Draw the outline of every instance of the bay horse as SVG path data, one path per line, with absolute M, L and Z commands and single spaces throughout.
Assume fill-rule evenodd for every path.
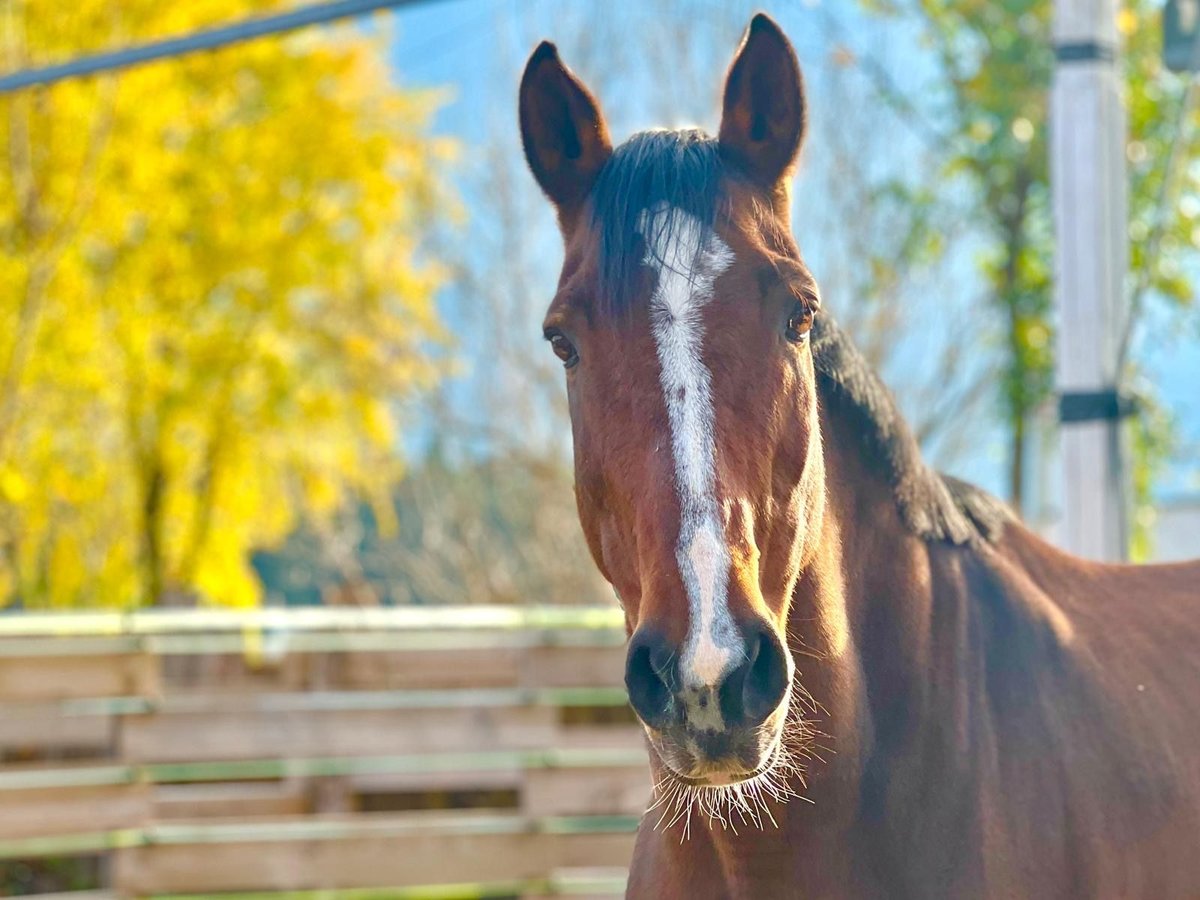
M 826 313 L 789 227 L 791 176 L 805 131 L 806 110 L 800 68 L 788 39 L 770 18 L 755 16 L 727 74 L 717 138 L 693 130 L 641 132 L 614 149 L 597 103 L 548 42 L 533 52 L 520 85 L 519 120 L 528 166 L 557 211 L 566 257 L 543 332 L 566 369 L 579 516 L 593 557 L 623 606 L 629 637 L 625 684 L 648 739 L 656 795 L 637 835 L 627 894 L 632 898 L 933 898 L 1200 897 L 1200 563 L 1147 567 L 1105 565 L 1074 558 L 1044 543 L 986 493 L 929 469 L 890 394 Z M 911 315 L 938 315 L 934 299 Z

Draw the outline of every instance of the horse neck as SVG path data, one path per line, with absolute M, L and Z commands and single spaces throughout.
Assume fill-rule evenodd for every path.
M 837 398 L 822 397 L 819 413 L 823 452 L 825 504 L 817 547 L 794 592 L 789 617 L 789 631 L 797 671 L 796 680 L 819 705 L 814 726 L 827 734 L 831 755 L 814 764 L 807 794 L 835 820 L 854 815 L 860 808 L 872 764 L 896 740 L 895 729 L 922 729 L 924 716 L 939 717 L 938 730 L 960 714 L 961 710 L 930 710 L 924 691 L 934 663 L 927 640 L 934 628 L 935 590 L 951 605 L 966 607 L 968 593 L 943 577 L 941 551 L 904 525 L 890 478 L 865 447 L 854 420 L 843 415 Z M 962 559 L 975 552 L 968 548 L 946 548 Z
M 824 463 L 825 511 L 817 556 L 794 591 L 789 623 L 799 681 L 828 711 L 819 727 L 830 734 L 835 757 L 829 768 L 838 772 L 846 802 L 861 811 L 865 795 L 896 790 L 891 776 L 911 754 L 942 754 L 972 767 L 975 750 L 963 737 L 981 732 L 982 718 L 1007 705 L 1008 695 L 1030 696 L 1064 690 L 1056 675 L 1067 659 L 1070 627 L 1052 598 L 1040 587 L 1016 549 L 1032 543 L 1016 523 L 996 545 L 979 540 L 960 544 L 924 538 L 904 523 L 892 477 L 862 441 L 857 420 L 846 414 L 837 397 L 822 397 L 820 416 Z M 819 789 L 820 773 L 814 765 L 813 787 Z

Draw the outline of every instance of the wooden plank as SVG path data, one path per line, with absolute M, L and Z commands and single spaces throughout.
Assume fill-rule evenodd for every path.
M 519 669 L 526 650 L 516 647 L 499 647 L 483 649 L 458 649 L 416 650 L 397 653 L 379 653 L 335 654 L 327 662 L 328 685 L 342 689 L 442 689 L 516 687 L 519 682 Z
M 0 702 L 55 700 L 86 697 L 159 696 L 158 660 L 150 654 L 114 654 L 110 655 L 54 656 L 26 656 L 0 657 Z
M 555 870 L 569 865 L 626 866 L 632 854 L 633 834 L 627 832 L 571 834 L 518 831 L 511 833 L 434 832 L 366 833 L 342 839 L 288 839 L 146 845 L 119 850 L 115 855 L 114 884 L 121 893 L 139 895 L 173 892 L 301 890 L 529 880 L 546 877 Z
M 646 810 L 651 794 L 651 783 L 648 765 L 636 766 L 589 768 L 557 768 L 533 769 L 525 772 L 522 799 L 524 813 L 536 816 L 578 815 L 640 815 Z
M 261 712 L 254 711 L 186 713 L 126 717 L 121 733 L 121 756 L 127 761 L 183 762 L 209 760 L 373 755 L 462 751 L 468 749 L 522 749 L 552 746 L 556 734 L 555 709 L 547 707 L 500 707 L 492 708 L 364 710 L 332 710 Z
M 440 791 L 479 790 L 520 790 L 523 785 L 523 773 L 515 768 L 505 769 L 442 771 L 436 772 L 388 773 L 378 773 L 350 776 L 351 789 L 356 795 Z
M 293 779 L 280 782 L 159 785 L 155 789 L 153 795 L 153 812 L 155 821 L 190 820 L 227 817 L 248 818 L 268 816 L 301 815 L 309 810 L 308 790 L 304 781 Z
M 354 801 L 349 778 L 344 776 L 314 778 L 310 784 L 312 795 L 312 812 L 319 814 L 329 814 L 333 813 L 348 814 L 354 811 Z
M 522 665 L 522 685 L 529 687 L 606 687 L 619 686 L 624 683 L 625 658 L 626 654 L 624 645 L 583 647 L 537 646 L 529 648 Z
M 598 835 L 561 835 L 554 848 L 553 869 L 593 867 L 628 867 L 632 859 L 635 834 L 631 831 L 627 833 Z
M 619 749 L 642 748 L 646 746 L 645 734 L 640 725 L 628 724 L 588 725 L 560 726 L 558 736 L 554 743 L 555 747 L 563 749 Z
M 312 660 L 305 654 L 289 654 L 279 658 L 252 659 L 241 653 L 214 653 L 201 655 L 164 656 L 162 660 L 163 680 L 172 696 L 184 695 L 190 690 L 201 690 L 207 693 L 239 694 L 248 691 L 272 691 L 303 690 L 308 684 Z
M 65 834 L 96 832 L 143 826 L 150 821 L 152 789 L 148 784 L 123 784 L 5 791 L 0 806 L 0 840 L 20 839 Z
M 9 758 L 41 758 L 51 749 L 58 755 L 66 754 L 73 758 L 103 758 L 109 756 L 113 743 L 115 721 L 112 716 L 102 715 L 77 716 L 29 715 L 11 715 L 9 710 L 0 709 L 0 753 Z

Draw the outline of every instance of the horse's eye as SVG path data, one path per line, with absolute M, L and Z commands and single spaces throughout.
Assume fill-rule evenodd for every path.
M 785 332 L 787 338 L 792 342 L 801 343 L 808 339 L 814 320 L 814 311 L 805 301 L 797 301 L 788 320 Z
M 566 368 L 571 368 L 577 364 L 579 360 L 578 354 L 574 346 L 560 331 L 548 331 L 544 336 L 550 343 L 554 353 L 563 363 Z

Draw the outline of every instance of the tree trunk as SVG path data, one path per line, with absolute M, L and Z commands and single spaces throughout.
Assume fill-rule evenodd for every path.
M 1010 503 L 1017 515 L 1023 518 L 1022 506 L 1025 487 L 1024 456 L 1026 429 L 1026 416 L 1021 413 L 1014 413 L 1011 422 L 1010 466 L 1009 473 L 1009 485 Z

